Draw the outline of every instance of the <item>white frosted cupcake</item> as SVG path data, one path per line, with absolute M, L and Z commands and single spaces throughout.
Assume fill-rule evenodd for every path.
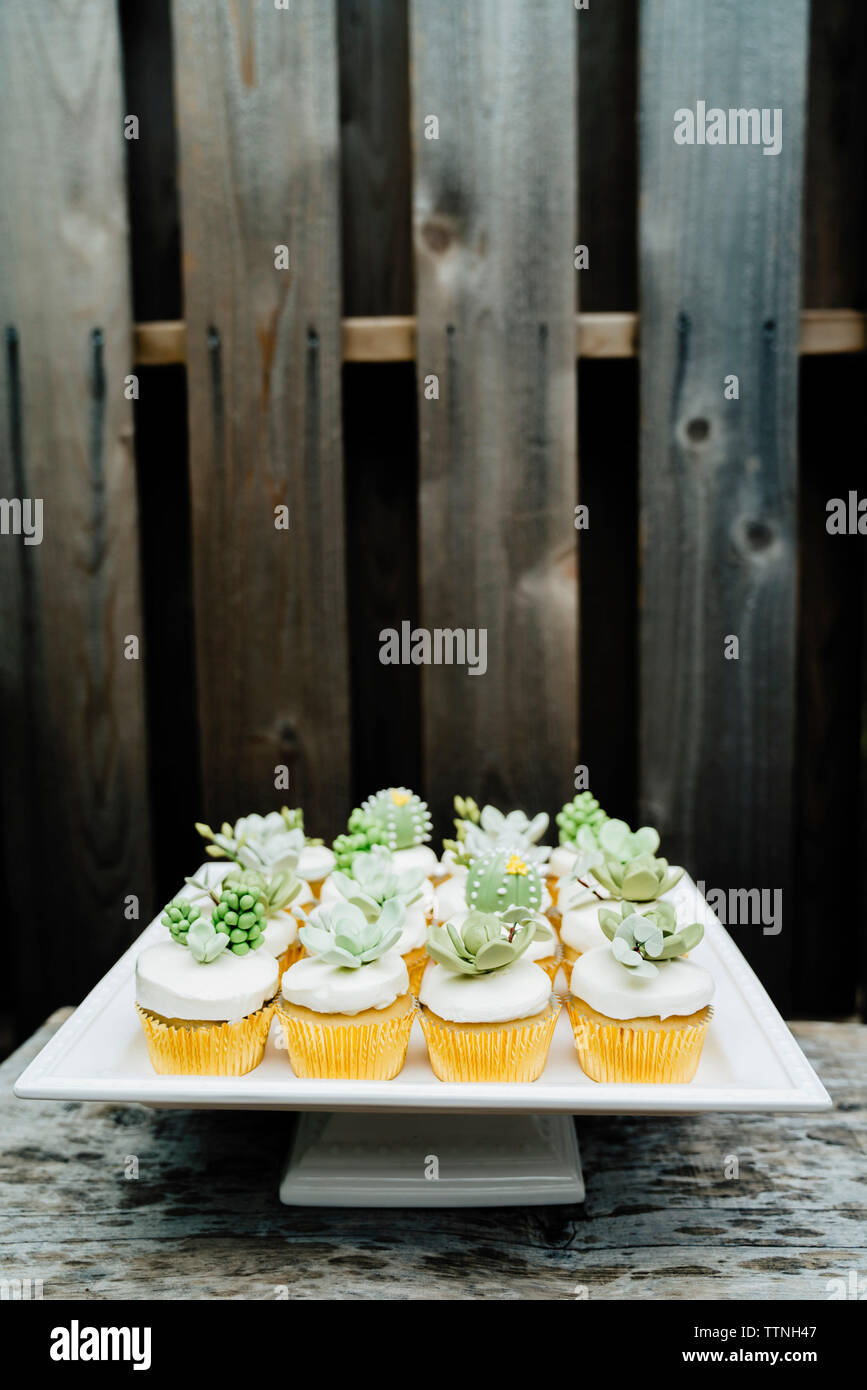
M 225 929 L 219 930 L 187 900 L 177 899 L 167 910 L 173 939 L 148 947 L 140 954 L 136 966 L 136 1007 L 144 1032 L 152 1065 L 161 1074 L 242 1075 L 258 1065 L 264 1053 L 279 981 L 276 959 L 261 947 L 261 929 L 256 934 L 257 945 L 249 945 L 249 930 L 241 953 Z
M 670 903 L 656 902 L 637 910 L 630 903 L 600 910 L 600 923 L 607 939 L 605 945 L 583 953 L 572 968 L 568 1009 L 580 1065 L 589 1078 L 602 1082 L 655 1083 L 685 1083 L 694 1079 L 710 1017 L 714 983 L 708 971 L 681 956 L 700 942 L 704 930 L 698 922 L 678 929 L 675 910 Z
M 289 968 L 284 975 L 277 1010 L 291 1066 L 299 1077 L 381 1080 L 392 1079 L 403 1067 L 415 1010 L 406 965 L 397 950 L 403 918 L 401 903 L 392 899 L 375 921 L 369 922 L 359 907 L 347 902 L 318 906 L 299 933 L 307 955 Z
M 433 901 L 433 888 L 420 869 L 398 869 L 398 859 L 378 845 L 368 853 L 355 855 L 351 876 L 338 870 L 331 876 L 323 892 L 322 903 L 333 901 L 349 902 L 360 909 L 369 921 L 376 921 L 389 901 L 399 902 L 402 913 L 401 933 L 394 949 L 403 957 L 409 976 L 411 993 L 417 994 L 420 981 L 428 960 L 424 946 L 428 919 L 425 904 L 427 894 Z
M 424 974 L 420 990 L 421 1020 L 434 1073 L 443 1081 L 510 1082 L 535 1080 L 544 1068 L 560 1005 L 551 994 L 551 979 L 540 966 L 524 957 L 537 929 L 537 919 L 520 908 L 499 915 L 472 911 L 460 928 L 451 922 L 428 929 L 427 950 L 435 962 Z

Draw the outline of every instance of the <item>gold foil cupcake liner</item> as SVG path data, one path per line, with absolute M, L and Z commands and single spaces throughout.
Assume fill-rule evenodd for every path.
M 136 1003 L 136 1008 L 144 1031 L 150 1060 L 156 1072 L 165 1075 L 192 1075 L 239 1076 L 249 1072 L 259 1065 L 263 1058 L 276 1002 L 276 996 L 257 1011 L 239 1020 L 230 1022 L 170 1023 Z
M 417 996 L 421 986 L 421 981 L 430 959 L 424 946 L 420 946 L 404 954 L 402 958 L 406 965 L 409 977 L 409 991 L 412 995 Z
M 559 954 L 553 954 L 549 956 L 534 960 L 533 963 L 537 965 L 546 972 L 553 986 L 558 971 L 560 967 L 560 961 Z
M 327 1024 L 288 1013 L 278 1000 L 277 1015 L 282 1029 L 291 1066 L 297 1076 L 303 1078 L 369 1080 L 391 1080 L 400 1072 L 404 1064 L 416 1009 L 414 1005 L 402 1015 L 367 1024 L 339 1023 Z
M 304 949 L 300 941 L 296 938 L 277 959 L 279 973 L 281 981 L 283 975 L 288 968 L 299 960 L 305 954 Z
M 427 1044 L 432 1070 L 440 1080 L 449 1082 L 531 1082 L 540 1075 L 545 1065 L 560 1007 L 560 1000 L 554 1000 L 544 1016 L 501 1025 L 454 1024 L 440 1018 L 422 1006 L 420 1020 Z
M 566 1002 L 579 1061 L 583 1071 L 593 1080 L 604 1083 L 682 1084 L 690 1082 L 695 1076 L 708 1026 L 713 1014 L 712 1008 L 707 1007 L 700 1022 L 656 1028 L 634 1026 L 613 1020 L 598 1022 L 589 1017 L 581 1002 L 571 997 Z

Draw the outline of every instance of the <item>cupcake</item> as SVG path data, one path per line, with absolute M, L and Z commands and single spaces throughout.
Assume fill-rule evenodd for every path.
M 559 831 L 559 845 L 550 853 L 549 872 L 553 878 L 560 879 L 570 873 L 579 854 L 594 850 L 598 844 L 598 833 L 609 818 L 589 791 L 582 791 L 563 806 L 555 818 Z
M 696 922 L 678 929 L 675 908 L 669 902 L 659 901 L 640 908 L 624 901 L 618 908 L 600 908 L 599 917 L 606 944 L 583 953 L 572 968 L 568 1009 L 580 1066 L 592 1080 L 611 1083 L 685 1083 L 694 1079 L 710 1017 L 714 983 L 709 971 L 681 957 L 703 938 L 703 926 Z
M 348 902 L 319 905 L 299 933 L 307 955 L 289 968 L 283 977 L 277 1011 L 292 1069 L 300 1077 L 373 1080 L 391 1080 L 403 1067 L 415 1010 L 406 966 L 397 948 L 403 922 L 403 905 L 396 899 L 391 899 L 376 919 L 370 922 L 360 908 Z
M 162 917 L 172 938 L 142 950 L 136 963 L 135 1000 L 152 1065 L 159 1074 L 243 1075 L 259 1065 L 264 1054 L 278 987 L 278 970 L 275 958 L 263 948 L 262 931 L 238 927 L 244 941 L 231 939 L 237 932 L 224 924 L 219 929 L 188 899 L 176 898 Z
M 308 886 L 302 898 L 312 903 L 318 895 L 321 884 L 335 866 L 335 855 L 320 841 L 305 837 L 302 810 L 284 807 L 263 816 L 253 813 L 238 819 L 233 826 L 226 821 L 217 833 L 204 823 L 196 823 L 196 829 L 208 842 L 207 853 L 213 858 L 233 859 L 240 867 L 256 869 L 270 876 L 286 871 L 296 873 Z
M 368 852 L 376 845 L 386 847 L 394 857 L 395 866 L 398 870 L 421 869 L 424 875 L 433 879 L 440 877 L 440 867 L 435 854 L 426 842 L 430 840 L 431 821 L 427 805 L 415 793 L 404 787 L 391 787 L 375 793 L 351 812 L 346 834 L 337 837 L 334 843 L 337 867 L 345 871 L 351 869 L 355 855 Z
M 552 995 L 549 975 L 524 955 L 538 928 L 537 916 L 517 907 L 500 914 L 471 911 L 460 927 L 451 922 L 428 929 L 427 950 L 434 962 L 423 975 L 420 993 L 421 1021 L 434 1074 L 442 1081 L 515 1082 L 534 1081 L 544 1068 L 560 1006 Z
M 571 875 L 558 883 L 558 910 L 560 914 L 560 937 L 566 962 L 571 963 L 583 952 L 604 944 L 606 940 L 598 924 L 598 906 L 609 899 L 649 902 L 670 892 L 682 877 L 683 869 L 669 866 L 667 859 L 655 857 L 652 851 L 659 843 L 658 833 L 651 827 L 644 827 L 633 833 L 623 821 L 610 820 L 600 829 L 600 847 L 596 850 L 585 850 L 575 862 Z
M 400 936 L 394 948 L 402 957 L 407 968 L 412 993 L 417 994 L 421 978 L 428 961 L 425 942 L 428 919 L 425 903 L 425 887 L 433 901 L 433 891 L 421 868 L 397 870 L 393 856 L 377 845 L 368 853 L 356 855 L 351 876 L 338 870 L 330 878 L 323 893 L 322 902 L 339 901 L 350 902 L 361 910 L 369 922 L 377 920 L 388 901 L 397 901 L 403 909 L 403 923 Z

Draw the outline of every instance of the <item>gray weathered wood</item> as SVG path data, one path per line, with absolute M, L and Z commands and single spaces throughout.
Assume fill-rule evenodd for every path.
M 30 1026 L 44 1010 L 44 999 L 62 989 L 85 990 L 140 928 L 124 916 L 125 898 L 135 893 L 146 918 L 151 907 L 142 667 L 148 653 L 142 644 L 137 659 L 125 659 L 125 638 L 143 639 L 139 594 L 137 515 L 131 412 L 123 378 L 132 371 L 122 101 L 116 13 L 110 0 L 75 6 L 12 0 L 0 8 L 0 82 L 3 92 L 3 137 L 0 143 L 0 310 L 5 338 L 0 376 L 0 496 L 43 500 L 44 536 L 41 545 L 25 546 L 20 536 L 0 535 L 0 658 L 2 757 L 3 880 L 7 903 L 27 928 L 11 940 L 16 1009 Z M 43 892 L 49 863 L 54 895 Z
M 441 823 L 446 821 L 454 791 L 533 810 L 560 805 L 571 790 L 577 733 L 576 431 L 574 351 L 575 273 L 575 9 L 511 0 L 487 0 L 457 13 L 447 0 L 415 0 L 411 12 L 414 167 L 414 230 L 417 278 L 422 620 L 426 627 L 487 629 L 487 673 L 476 677 L 457 666 L 428 666 L 423 679 L 426 789 Z M 439 378 L 439 400 L 424 399 L 424 382 L 432 373 Z M 424 122 L 430 114 L 439 119 L 439 139 L 425 139 Z
M 275 1192 L 289 1137 L 289 1117 L 280 1114 L 161 1111 L 138 1106 L 17 1101 L 9 1092 L 14 1079 L 62 1019 L 57 1016 L 0 1069 L 0 1266 L 5 1277 L 43 1278 L 45 1298 L 272 1299 L 282 1285 L 293 1299 L 572 1299 L 583 1285 L 591 1300 L 828 1299 L 828 1281 L 866 1268 L 864 1178 L 867 1029 L 858 1025 L 798 1024 L 792 1028 L 837 1103 L 835 1112 L 806 1116 L 581 1117 L 577 1122 L 588 1197 L 581 1206 L 461 1210 L 288 1209 L 280 1206 Z M 138 1159 L 138 1178 L 123 1177 L 128 1155 Z M 738 1157 L 738 1177 L 724 1175 L 731 1156 Z
M 209 817 L 225 818 L 288 801 L 305 805 L 312 832 L 330 835 L 340 828 L 348 810 L 349 754 L 340 399 L 340 297 L 336 27 L 333 3 L 298 0 L 286 11 L 262 0 L 255 4 L 175 0 L 173 11 L 183 228 L 198 676 L 205 809 Z M 275 767 L 289 765 L 289 791 L 274 790 Z M 274 528 L 274 507 L 289 505 L 289 531 Z M 275 269 L 275 247 L 288 246 L 290 270 Z
M 666 851 L 711 886 L 782 889 L 785 918 L 781 936 L 764 936 L 760 925 L 734 932 L 786 1007 L 792 939 L 791 819 L 795 681 L 797 347 L 807 0 L 771 0 L 758 7 L 744 0 L 725 7 L 695 5 L 686 0 L 645 0 L 642 9 L 640 268 L 641 272 L 641 810 L 662 829 Z M 674 112 L 701 99 L 710 107 L 783 107 L 782 153 L 766 157 L 758 146 L 676 145 Z M 740 399 L 724 400 L 724 378 L 734 372 L 740 379 Z M 739 638 L 739 660 L 725 660 L 723 647 L 729 634 Z

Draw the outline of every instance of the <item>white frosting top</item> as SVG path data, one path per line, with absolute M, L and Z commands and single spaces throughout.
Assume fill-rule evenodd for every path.
M 334 869 L 336 865 L 336 858 L 332 850 L 326 846 L 305 845 L 300 852 L 297 870 L 298 875 L 309 882 L 318 882 L 326 878 Z
M 682 1016 L 689 1015 L 709 1005 L 714 993 L 714 980 L 707 970 L 691 961 L 678 958 L 659 963 L 658 973 L 650 978 L 639 976 L 619 964 L 607 944 L 604 948 L 593 949 L 581 955 L 575 963 L 571 977 L 571 993 L 608 1018 L 619 1019 Z
M 297 939 L 298 931 L 298 924 L 289 912 L 281 911 L 274 917 L 269 919 L 264 932 L 265 948 L 278 957 Z
M 144 1008 L 168 1018 L 235 1021 L 255 1012 L 277 992 L 278 972 L 275 957 L 264 947 L 240 957 L 225 949 L 212 963 L 199 964 L 189 949 L 171 940 L 145 948 L 139 956 L 136 965 L 136 1001 Z
M 394 948 L 399 954 L 403 955 L 425 944 L 427 929 L 427 923 L 423 907 L 420 903 L 411 905 L 406 914 L 401 935 Z
M 392 950 L 376 960 L 356 968 L 331 965 L 316 957 L 305 957 L 293 964 L 283 975 L 282 994 L 288 1002 L 322 1013 L 354 1015 L 369 1009 L 386 1008 L 409 990 L 409 979 L 406 966 L 397 950 Z
M 551 995 L 551 983 L 543 970 L 531 961 L 521 957 L 510 965 L 485 975 L 466 975 L 451 971 L 441 964 L 429 965 L 423 976 L 419 998 L 421 1002 L 442 1018 L 457 1023 L 486 1023 L 510 1021 L 538 1014 L 546 1007 Z
M 535 961 L 556 955 L 556 937 L 552 929 L 551 936 L 534 939 L 524 951 L 521 958 Z
M 559 879 L 570 872 L 578 856 L 578 851 L 565 845 L 559 845 L 552 850 L 547 866 L 548 873 Z
M 560 920 L 560 937 L 565 944 L 582 953 L 607 944 L 608 940 L 599 925 L 598 918 L 599 900 L 593 899 L 584 905 L 564 912 Z
M 401 849 L 396 849 L 391 852 L 396 872 L 401 872 L 407 869 L 423 870 L 426 876 L 439 876 L 439 864 L 436 854 L 429 846 L 424 844 Z

